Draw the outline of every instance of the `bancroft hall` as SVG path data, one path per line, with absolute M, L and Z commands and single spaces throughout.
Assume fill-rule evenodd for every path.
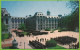
M 34 30 L 45 30 L 47 28 L 54 29 L 58 28 L 58 23 L 59 19 L 63 16 L 61 15 L 55 16 L 51 16 L 50 13 L 50 11 L 47 11 L 47 15 L 45 15 L 41 12 L 37 12 L 33 15 L 35 16 L 30 15 L 25 17 L 14 17 L 10 15 L 6 9 L 7 8 L 1 8 L 1 18 L 3 23 L 8 26 L 7 31 L 10 32 L 10 29 L 18 29 L 19 25 L 22 24 L 26 24 L 26 26 L 27 26 Z

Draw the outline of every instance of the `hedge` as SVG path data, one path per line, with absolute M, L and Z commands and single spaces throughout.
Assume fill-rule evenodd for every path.
M 58 44 L 57 43 L 54 39 L 49 40 L 51 41 L 46 41 L 46 47 L 54 47 Z

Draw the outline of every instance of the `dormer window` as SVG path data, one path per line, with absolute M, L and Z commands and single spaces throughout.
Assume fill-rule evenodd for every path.
M 8 16 L 8 14 L 5 14 L 5 16 Z
M 41 15 L 41 14 L 40 13 L 40 15 Z
M 39 15 L 39 14 L 38 13 L 38 15 Z

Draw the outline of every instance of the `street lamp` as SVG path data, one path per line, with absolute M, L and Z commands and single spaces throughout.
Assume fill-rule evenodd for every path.
M 24 43 L 24 50 L 25 48 L 25 41 Z

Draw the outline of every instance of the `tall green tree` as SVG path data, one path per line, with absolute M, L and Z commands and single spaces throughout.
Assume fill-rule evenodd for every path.
M 3 32 L 7 31 L 8 26 L 3 23 L 1 23 L 1 31 Z
M 79 0 L 75 0 L 77 1 L 70 1 L 67 3 L 67 7 L 71 8 L 72 10 L 72 12 L 76 10 L 76 8 L 79 8 Z
M 70 24 L 69 28 L 72 28 L 73 31 L 76 27 L 79 27 L 79 1 L 77 0 L 76 1 L 72 1 L 68 2 L 71 4 L 67 5 L 72 9 L 72 14 L 71 12 L 70 17 L 67 17 L 70 19 L 69 24 Z
M 25 31 L 26 29 L 26 25 L 24 24 L 20 24 L 19 28 L 18 29 Z
M 68 6 L 72 6 L 69 8 L 72 8 L 72 10 L 71 14 L 70 14 L 66 16 L 61 18 L 59 23 L 59 27 L 66 28 L 69 30 L 73 31 L 77 28 L 75 27 L 79 27 L 79 1 L 70 1 L 69 3 L 71 4 Z

